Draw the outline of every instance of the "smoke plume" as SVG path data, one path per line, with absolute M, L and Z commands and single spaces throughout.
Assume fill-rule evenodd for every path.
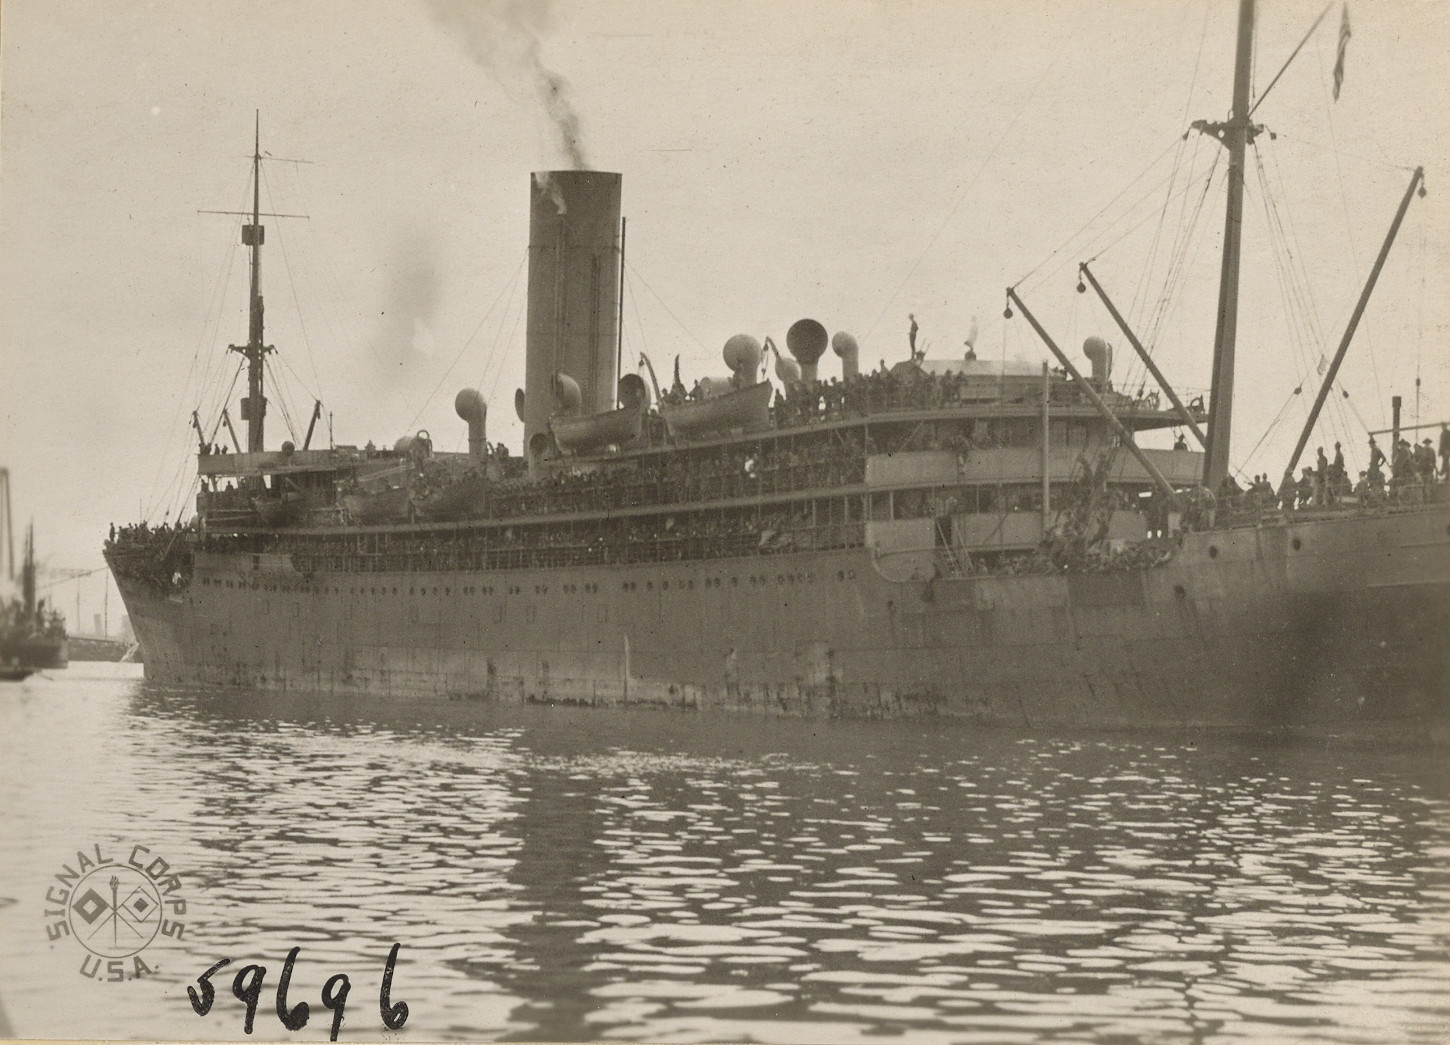
M 583 150 L 581 124 L 564 78 L 543 64 L 541 37 L 549 27 L 549 0 L 429 0 L 429 6 L 436 20 L 474 62 L 507 85 L 515 74 L 522 73 L 531 83 L 553 127 L 561 151 L 574 169 L 590 168 Z

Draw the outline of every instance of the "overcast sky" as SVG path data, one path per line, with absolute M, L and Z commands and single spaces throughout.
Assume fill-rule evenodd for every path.
M 1207 386 L 1223 202 L 1221 148 L 1187 128 L 1228 111 L 1236 4 L 1223 0 L 799 0 L 594 0 L 590 2 L 5 0 L 0 98 L 0 331 L 3 368 L 0 462 L 10 467 L 17 519 L 35 519 L 42 556 L 54 567 L 97 568 L 108 524 L 176 514 L 194 473 L 191 410 L 213 426 L 241 363 L 225 347 L 246 340 L 246 267 L 235 218 L 197 213 L 246 206 L 254 112 L 261 110 L 264 209 L 308 218 L 268 219 L 263 283 L 282 394 L 298 429 L 320 396 L 337 442 L 385 442 L 426 427 L 443 449 L 463 449 L 465 428 L 451 410 L 456 389 L 474 384 L 490 399 L 489 438 L 519 444 L 511 396 L 522 382 L 528 173 L 572 163 L 559 123 L 575 115 L 585 162 L 622 173 L 628 236 L 625 359 L 647 350 L 663 373 L 677 353 L 686 376 L 721 372 L 719 349 L 734 332 L 776 336 L 803 315 L 859 336 L 865 365 L 904 358 L 909 312 L 932 356 L 957 356 L 977 316 L 980 355 L 1038 360 L 1046 355 L 1021 319 L 1002 321 L 1003 287 L 1015 283 L 1065 347 L 1097 331 L 1122 344 L 1100 305 L 1074 292 L 1076 263 L 1088 258 L 1182 391 Z M 1345 367 L 1319 442 L 1342 438 L 1362 468 L 1364 428 L 1384 425 L 1393 393 L 1428 421 L 1450 416 L 1450 263 L 1450 5 L 1442 0 L 1378 0 L 1354 5 L 1342 98 L 1330 100 L 1340 8 L 1337 3 L 1254 116 L 1268 127 L 1250 164 L 1234 465 L 1278 473 L 1315 389 L 1316 361 L 1332 353 L 1414 165 L 1425 166 L 1429 196 L 1414 203 Z M 1324 7 L 1319 0 L 1261 0 L 1254 89 L 1260 94 Z M 82 584 L 81 630 L 100 609 L 100 576 Z M 1119 387 L 1142 383 L 1125 345 L 1118 352 Z M 551 108 L 537 87 L 551 73 L 567 86 Z M 272 405 L 268 444 L 286 437 L 283 408 Z M 76 584 L 55 591 L 74 616 Z

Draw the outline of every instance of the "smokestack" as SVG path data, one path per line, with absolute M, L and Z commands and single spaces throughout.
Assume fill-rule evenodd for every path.
M 579 386 L 579 415 L 588 416 L 614 410 L 616 398 L 616 322 L 621 194 L 620 173 L 572 170 L 536 172 L 531 177 L 531 193 L 526 368 L 523 410 L 525 447 L 533 447 L 535 434 L 546 433 L 549 417 L 566 409 L 556 393 L 560 385 L 555 376 L 563 374 Z

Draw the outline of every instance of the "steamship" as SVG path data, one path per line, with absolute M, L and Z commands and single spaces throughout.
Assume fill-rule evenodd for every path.
M 1008 306 L 1040 335 L 1058 365 L 921 357 L 862 374 L 853 337 L 804 318 L 777 345 L 740 334 L 723 347 L 728 379 L 662 385 L 650 361 L 625 374 L 615 314 L 621 298 L 621 175 L 595 171 L 545 171 L 531 175 L 525 387 L 514 397 L 525 439 L 517 454 L 487 442 L 483 396 L 465 388 L 454 403 L 469 432 L 468 453 L 441 453 L 422 432 L 382 449 L 288 443 L 266 449 L 260 217 L 254 149 L 252 211 L 242 233 L 252 261 L 247 383 L 245 451 L 200 446 L 196 514 L 184 527 L 123 527 L 105 550 L 144 653 L 146 677 L 165 683 L 852 717 L 948 716 L 969 723 L 1026 727 L 1210 726 L 1440 729 L 1450 695 L 1450 498 L 1441 482 L 1397 482 L 1392 498 L 1341 496 L 1287 509 L 1274 497 L 1226 497 L 1245 149 L 1258 129 L 1248 118 L 1253 0 L 1241 0 L 1234 103 L 1227 121 L 1197 125 L 1228 151 L 1230 174 L 1212 388 L 1207 401 L 1182 402 L 1143 352 L 1166 395 L 1129 395 L 1114 389 L 1111 347 L 1090 338 L 1080 358 L 1058 347 L 1014 290 Z M 1203 448 L 1144 449 L 1138 436 L 1171 427 L 1189 431 Z M 827 350 L 840 357 L 843 379 L 821 382 L 815 370 Z M 1420 180 L 1417 171 L 1375 267 L 1375 277 Z M 1352 333 L 1353 321 L 1317 400 L 1321 406 Z

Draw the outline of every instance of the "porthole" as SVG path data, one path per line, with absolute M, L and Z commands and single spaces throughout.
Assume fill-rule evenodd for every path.
M 1210 545 L 1208 548 L 1208 555 L 1211 559 L 1217 557 L 1219 553 L 1219 548 L 1215 545 Z
M 1174 592 L 1176 597 L 1181 600 L 1186 599 L 1186 588 L 1181 584 L 1176 584 L 1174 587 Z
M 1291 546 L 1293 550 L 1298 551 L 1302 549 L 1302 540 L 1297 535 L 1291 539 Z

